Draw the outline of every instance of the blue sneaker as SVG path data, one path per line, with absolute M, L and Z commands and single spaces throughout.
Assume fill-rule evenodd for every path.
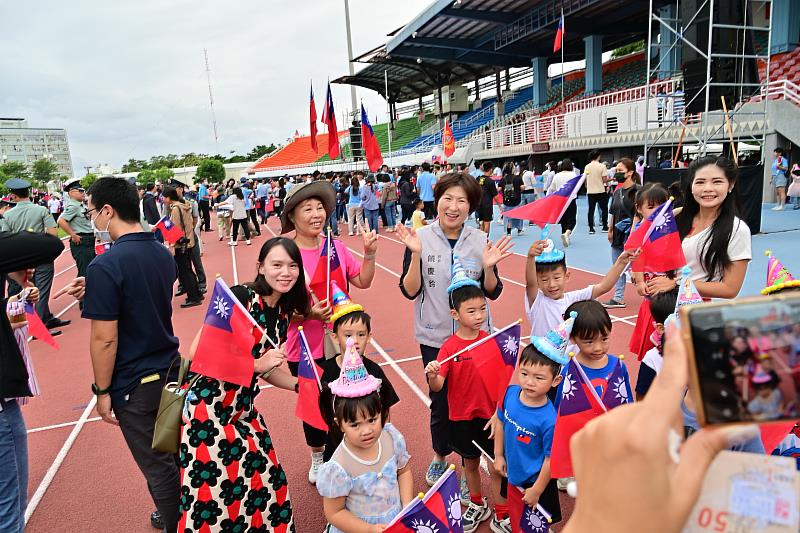
M 429 466 L 427 470 L 425 478 L 428 485 L 432 487 L 444 473 L 448 465 L 444 462 L 432 461 Z
M 470 502 L 470 492 L 467 486 L 466 477 L 462 474 L 460 482 L 460 500 L 463 506 L 468 506 Z

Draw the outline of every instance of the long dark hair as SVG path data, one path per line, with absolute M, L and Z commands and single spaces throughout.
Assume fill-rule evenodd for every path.
M 241 188 L 239 187 L 234 187 L 232 190 L 233 194 L 240 200 L 244 200 L 244 196 Z
M 350 183 L 351 187 L 351 196 L 358 196 L 359 192 L 359 187 L 360 183 L 358 177 L 354 176 L 353 176 Z
M 263 244 L 259 253 L 258 260 L 259 266 L 263 263 L 271 250 L 278 246 L 282 246 L 292 260 L 298 264 L 299 274 L 294 286 L 280 298 L 279 303 L 281 310 L 289 315 L 295 314 L 304 316 L 308 314 L 310 307 L 308 294 L 305 284 L 305 278 L 301 252 L 293 240 L 283 237 L 273 237 Z M 274 291 L 261 273 L 257 272 L 255 281 L 244 284 L 262 296 L 270 296 Z
M 714 165 L 721 169 L 729 183 L 731 190 L 720 205 L 717 218 L 710 227 L 709 235 L 701 245 L 700 261 L 707 274 L 706 281 L 712 281 L 717 274 L 721 275 L 730 266 L 731 262 L 728 252 L 728 247 L 734 228 L 734 220 L 739 212 L 739 204 L 738 191 L 735 185 L 738 173 L 738 169 L 734 163 L 725 157 L 707 156 L 693 160 L 688 169 L 688 178 L 683 191 L 683 209 L 676 219 L 681 241 L 690 233 L 695 216 L 699 213 L 700 207 L 692 192 L 692 185 L 696 172 L 703 167 Z

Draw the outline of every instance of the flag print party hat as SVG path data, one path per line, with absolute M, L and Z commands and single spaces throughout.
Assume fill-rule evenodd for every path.
M 470 285 L 478 287 L 481 285 L 469 276 L 463 266 L 458 256 L 454 254 L 451 272 L 451 283 L 447 290 L 448 294 L 459 288 Z
M 755 385 L 759 385 L 770 384 L 772 381 L 772 377 L 769 373 L 765 371 L 761 365 L 758 365 L 750 381 Z
M 329 385 L 331 392 L 336 396 L 348 398 L 356 398 L 366 396 L 378 390 L 381 384 L 381 380 L 367 373 L 361 357 L 358 353 L 355 347 L 355 342 L 352 338 L 348 338 L 339 378 Z
M 679 286 L 679 292 L 676 304 L 676 312 L 683 306 L 703 303 L 703 300 L 690 277 L 691 270 L 688 266 L 684 266 L 681 271 L 681 278 Z
M 555 263 L 564 260 L 565 256 L 564 252 L 556 248 L 553 241 L 548 238 L 550 233 L 550 224 L 546 224 L 542 230 L 540 239 L 546 242 L 545 248 L 541 254 L 535 258 L 535 263 Z
M 766 287 L 760 291 L 762 295 L 769 295 L 783 290 L 789 288 L 796 288 L 800 287 L 800 280 L 795 280 L 786 267 L 773 255 L 771 250 L 766 250 L 765 254 L 768 258 Z
M 363 311 L 363 307 L 361 305 L 353 303 L 345 292 L 340 288 L 336 282 L 332 280 L 331 283 L 333 312 L 329 320 L 331 323 L 346 315 L 354 312 Z
M 568 360 L 566 353 L 566 349 L 573 326 L 577 312 L 572 311 L 569 317 L 555 329 L 550 331 L 543 337 L 533 337 L 531 342 L 537 350 L 552 360 L 562 365 L 567 364 Z

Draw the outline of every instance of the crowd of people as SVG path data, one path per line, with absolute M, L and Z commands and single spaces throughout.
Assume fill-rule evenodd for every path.
M 125 179 L 101 178 L 85 192 L 77 180 L 65 182 L 66 205 L 58 220 L 28 201 L 30 183 L 10 179 L 0 223 L 0 271 L 9 276 L 8 316 L 2 316 L 0 398 L 12 445 L 0 438 L 0 457 L 15 456 L 16 470 L 2 469 L 0 484 L 12 498 L 0 499 L 0 530 L 23 531 L 27 486 L 27 456 L 20 400 L 38 392 L 19 302 L 35 303 L 48 327 L 59 326 L 46 315 L 55 258 L 64 247 L 56 236 L 56 225 L 66 232 L 79 275 L 64 291 L 81 301 L 82 318 L 91 321 L 90 350 L 98 415 L 119 428 L 157 506 L 150 522 L 164 531 L 292 531 L 303 528 L 295 523 L 290 492 L 304 489 L 305 480 L 286 478 L 263 415 L 254 404 L 261 382 L 298 393 L 306 349 L 321 370 L 320 412 L 325 426 L 301 423 L 309 458 L 308 482 L 315 485 L 331 532 L 380 532 L 414 497 L 412 471 L 425 471 L 425 482 L 434 486 L 457 455 L 462 466 L 459 524 L 468 533 L 487 520 L 494 533 L 512 532 L 508 499 L 518 488 L 526 505 L 546 508 L 555 524 L 561 520 L 560 490 L 581 494 L 565 531 L 639 531 L 645 519 L 660 531 L 681 531 L 714 453 L 724 448 L 765 453 L 755 428 L 701 430 L 694 415 L 682 342 L 670 322 L 678 308 L 713 298 L 736 299 L 752 256 L 750 230 L 737 212 L 737 167 L 725 158 L 703 157 L 690 163 L 684 189 L 645 183 L 633 158 L 607 164 L 593 151 L 585 168 L 590 233 L 595 233 L 595 208 L 610 244 L 612 265 L 600 282 L 569 291 L 568 251 L 576 224 L 578 206 L 573 199 L 561 219 L 561 249 L 546 233 L 532 243 L 525 258 L 525 302 L 517 302 L 530 324 L 530 343 L 518 352 L 513 382 L 497 391 L 483 382 L 469 349 L 494 331 L 489 308 L 504 290 L 501 266 L 512 254 L 513 237 L 526 231 L 522 220 L 501 218 L 507 234 L 493 242 L 487 235 L 498 214 L 553 193 L 581 172 L 570 159 L 548 163 L 541 175 L 510 162 L 500 167 L 487 161 L 474 171 L 439 164 L 361 172 L 192 184 L 179 179 L 163 184 L 132 184 Z M 182 355 L 172 325 L 172 296 L 186 294 L 182 307 L 200 306 L 209 287 L 202 263 L 202 232 L 212 232 L 213 215 L 219 240 L 250 245 L 273 214 L 279 219 L 281 235 L 261 242 L 256 278 L 230 290 L 264 332 L 253 346 L 254 370 L 248 386 L 199 375 L 188 378 L 178 454 L 151 447 L 162 389 L 175 378 L 177 359 L 194 359 L 200 335 Z M 429 388 L 431 457 L 427 467 L 411 459 L 402 433 L 414 422 L 391 416 L 391 409 L 400 399 L 389 378 L 366 354 L 373 322 L 368 310 L 348 296 L 352 286 L 367 291 L 374 285 L 379 232 L 392 232 L 405 247 L 398 293 L 414 303 L 413 333 Z M 608 354 L 614 327 L 607 308 L 625 307 L 626 270 L 638 252 L 623 248 L 629 233 L 671 196 L 680 198 L 676 218 L 687 266 L 683 271 L 633 272 L 630 278 L 644 301 L 628 348 L 642 363 L 637 383 L 631 383 L 622 355 Z M 599 398 L 615 395 L 618 404 L 640 403 L 610 410 L 569 440 L 553 439 L 575 386 L 572 363 L 587 377 Z M 337 238 L 331 245 L 341 267 L 344 287 L 331 286 L 331 298 L 310 288 L 310 277 L 345 223 L 349 236 L 359 236 L 360 260 Z M 677 469 L 671 467 L 668 435 L 674 418 L 683 416 L 686 440 Z M 753 381 L 754 401 L 774 402 L 764 383 Z M 618 495 L 634 485 L 641 499 L 632 509 Z M 167 221 L 183 235 L 173 243 L 161 235 Z M 478 464 L 487 455 L 490 484 L 483 484 Z M 770 375 L 762 357 L 752 376 Z M 751 336 L 742 340 L 749 350 L 759 340 Z M 619 441 L 631 438 L 623 457 Z M 642 442 L 664 442 L 663 449 Z

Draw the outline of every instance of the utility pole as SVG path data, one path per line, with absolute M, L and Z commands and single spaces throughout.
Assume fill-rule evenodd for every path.
M 349 0 L 344 0 L 347 43 L 348 58 L 349 76 L 354 76 L 353 54 L 349 7 Z M 352 111 L 353 121 L 358 114 L 357 111 L 357 98 L 355 85 L 350 85 Z
M 86 170 L 86 175 L 87 175 L 91 172 L 89 172 L 92 167 L 90 166 L 86 166 L 82 167 Z
M 219 153 L 219 140 L 218 136 L 217 125 L 214 108 L 214 103 L 211 84 L 210 71 L 208 58 L 207 49 L 203 48 L 204 54 L 205 64 L 208 86 L 209 97 L 210 103 L 210 107 L 212 118 L 213 130 L 217 153 Z

